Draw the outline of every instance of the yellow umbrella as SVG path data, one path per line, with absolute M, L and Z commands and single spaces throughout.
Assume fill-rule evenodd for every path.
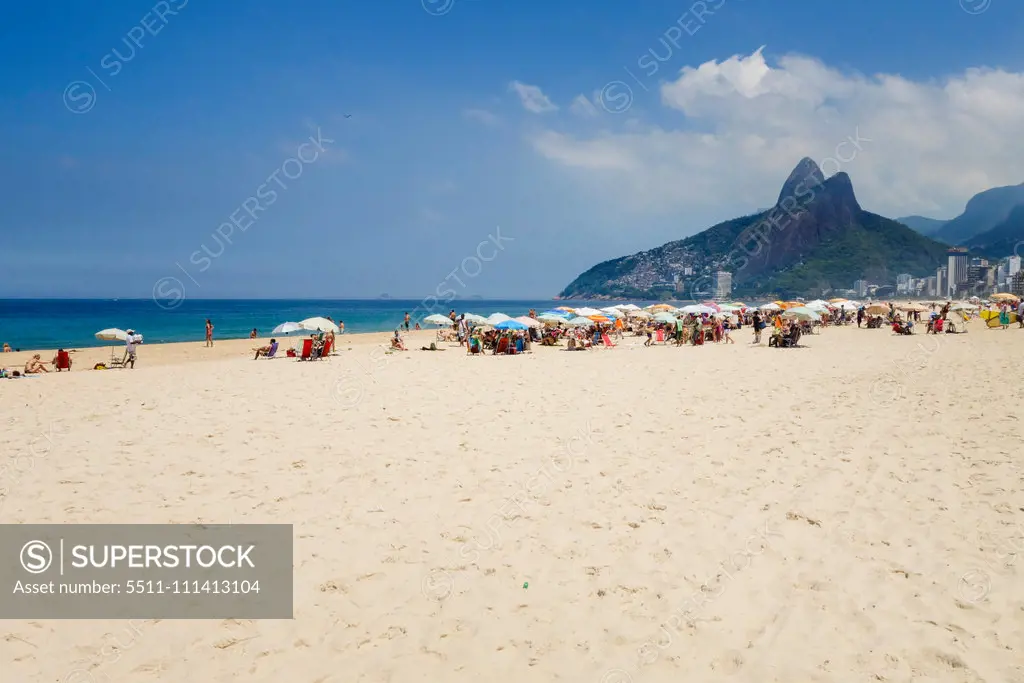
M 654 311 L 673 311 L 677 309 L 669 305 L 665 304 L 657 304 L 655 305 L 649 306 L 647 310 Z
M 876 303 L 866 308 L 866 313 L 870 315 L 883 315 L 888 314 L 890 310 L 888 306 L 882 304 Z
M 999 293 L 993 294 L 990 298 L 991 300 L 1000 301 L 1015 301 L 1019 300 L 1019 297 L 1013 294 L 1009 293 Z

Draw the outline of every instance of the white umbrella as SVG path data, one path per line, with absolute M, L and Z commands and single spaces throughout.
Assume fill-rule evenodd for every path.
M 446 316 L 439 314 L 433 314 L 428 316 L 424 320 L 424 322 L 440 326 L 452 326 L 452 320 Z
M 511 319 L 511 317 L 499 312 L 496 312 L 486 318 L 485 322 L 489 325 L 495 325 L 500 322 L 506 321 Z
M 633 304 L 622 304 L 624 305 L 619 305 L 615 307 L 621 310 L 626 311 L 630 311 L 634 312 L 642 310 L 641 308 Z
M 667 312 L 660 312 L 654 315 L 654 320 L 661 322 L 675 323 L 678 319 L 674 314 Z
M 597 315 L 603 315 L 602 311 L 593 308 L 587 307 L 582 307 L 584 308 L 575 309 L 574 312 L 577 317 L 587 317 Z
M 953 304 L 950 308 L 951 311 L 966 310 L 977 310 L 979 307 L 975 305 L 967 303 L 960 302 Z
M 339 328 L 333 322 L 323 317 L 312 317 L 299 322 L 300 329 L 310 331 L 333 332 L 338 334 Z
M 484 317 L 477 314 L 465 313 L 464 316 L 467 323 L 480 325 L 487 324 L 487 318 Z
M 286 322 L 279 325 L 273 329 L 271 334 L 278 335 L 288 334 L 303 329 L 298 322 Z
M 608 307 L 601 309 L 601 312 L 611 317 L 616 318 L 621 318 L 626 316 L 622 311 L 615 307 Z
M 783 312 L 783 317 L 792 318 L 799 320 L 804 320 L 815 321 L 820 320 L 820 316 L 812 310 L 806 307 L 794 307 Z
M 108 328 L 95 333 L 95 339 L 103 341 L 127 341 L 127 331 L 117 328 Z
M 817 313 L 827 312 L 829 310 L 828 303 L 817 301 L 807 304 L 805 308 L 806 308 Z
M 542 314 L 537 317 L 542 322 L 552 324 L 565 323 L 569 321 L 565 317 L 552 315 L 553 314 Z
M 537 319 L 531 318 L 528 316 L 520 316 L 513 319 L 531 328 L 536 328 L 541 326 L 541 323 Z
M 769 311 L 776 311 L 781 310 L 781 307 L 776 304 L 772 303 L 768 303 L 760 306 L 760 310 Z
M 679 310 L 684 313 L 697 315 L 704 314 L 714 314 L 720 312 L 712 308 L 702 304 L 695 304 L 691 305 L 685 306 Z
M 653 317 L 651 313 L 641 310 L 630 310 L 629 313 L 629 317 L 638 318 L 648 319 Z
M 586 326 L 595 325 L 594 321 L 591 320 L 585 317 L 580 316 L 572 319 L 566 322 L 566 324 L 574 326 Z

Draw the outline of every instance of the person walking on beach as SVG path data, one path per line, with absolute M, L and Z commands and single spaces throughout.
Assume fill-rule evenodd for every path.
M 754 332 L 754 344 L 761 344 L 761 339 L 762 331 L 765 326 L 761 316 L 760 311 L 755 311 L 753 315 L 753 319 L 752 323 Z
M 865 311 L 863 305 L 857 309 L 857 322 L 858 328 L 860 328 L 864 319 Z
M 213 347 L 213 339 L 212 339 L 214 327 L 210 319 L 206 319 L 205 328 L 205 347 Z
M 407 333 L 410 329 L 410 316 L 409 312 L 405 312 L 404 319 L 404 328 Z
M 1021 300 L 1018 305 L 1017 309 L 1017 313 L 1019 328 L 1024 329 L 1024 300 Z
M 465 318 L 465 313 L 463 313 L 458 320 L 458 332 L 457 334 L 460 346 L 466 344 L 468 349 L 469 337 L 469 332 L 468 323 Z

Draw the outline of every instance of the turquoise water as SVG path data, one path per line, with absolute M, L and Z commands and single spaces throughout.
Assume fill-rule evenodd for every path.
M 434 313 L 446 315 L 450 309 L 483 315 L 499 312 L 512 316 L 524 315 L 533 307 L 539 312 L 564 304 L 554 300 L 458 300 L 438 303 L 428 302 L 429 310 L 418 300 L 201 300 L 183 299 L 172 306 L 160 305 L 151 300 L 110 300 L 0 299 L 0 344 L 7 342 L 14 348 L 27 349 L 79 348 L 106 345 L 94 338 L 95 332 L 108 327 L 131 328 L 143 335 L 146 343 L 203 341 L 207 317 L 213 322 L 215 339 L 246 338 L 254 327 L 265 337 L 275 326 L 287 321 L 297 322 L 308 317 L 321 316 L 344 321 L 346 332 L 375 332 L 392 330 L 402 322 L 406 311 L 410 312 L 414 322 Z M 611 303 L 572 301 L 564 305 L 602 307 Z

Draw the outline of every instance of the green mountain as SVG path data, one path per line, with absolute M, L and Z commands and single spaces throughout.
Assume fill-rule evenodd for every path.
M 970 199 L 961 215 L 949 221 L 931 236 L 935 239 L 951 244 L 966 244 L 974 237 L 989 231 L 1007 219 L 1014 208 L 1024 203 L 1024 184 L 993 188 L 979 193 Z
M 920 276 L 931 274 L 945 261 L 947 246 L 920 234 L 898 222 L 863 210 L 857 202 L 849 175 L 841 172 L 825 180 L 816 162 L 805 157 L 786 180 L 776 205 L 768 211 L 723 222 L 695 235 L 646 251 L 601 263 L 581 274 L 562 291 L 559 298 L 703 298 L 711 295 L 713 273 L 720 270 L 731 272 L 733 292 L 738 297 L 770 292 L 785 296 L 822 294 L 832 289 L 850 287 L 855 280 L 863 278 L 879 283 L 894 281 L 899 272 Z
M 969 247 L 984 253 L 990 257 L 998 259 L 1015 254 L 1024 256 L 1024 205 L 1019 205 L 1012 209 L 1008 217 L 990 230 L 970 238 L 965 244 Z
M 934 236 L 936 232 L 946 225 L 950 221 L 946 220 L 935 219 L 914 215 L 898 218 L 895 220 L 909 227 L 920 234 L 927 236 Z

